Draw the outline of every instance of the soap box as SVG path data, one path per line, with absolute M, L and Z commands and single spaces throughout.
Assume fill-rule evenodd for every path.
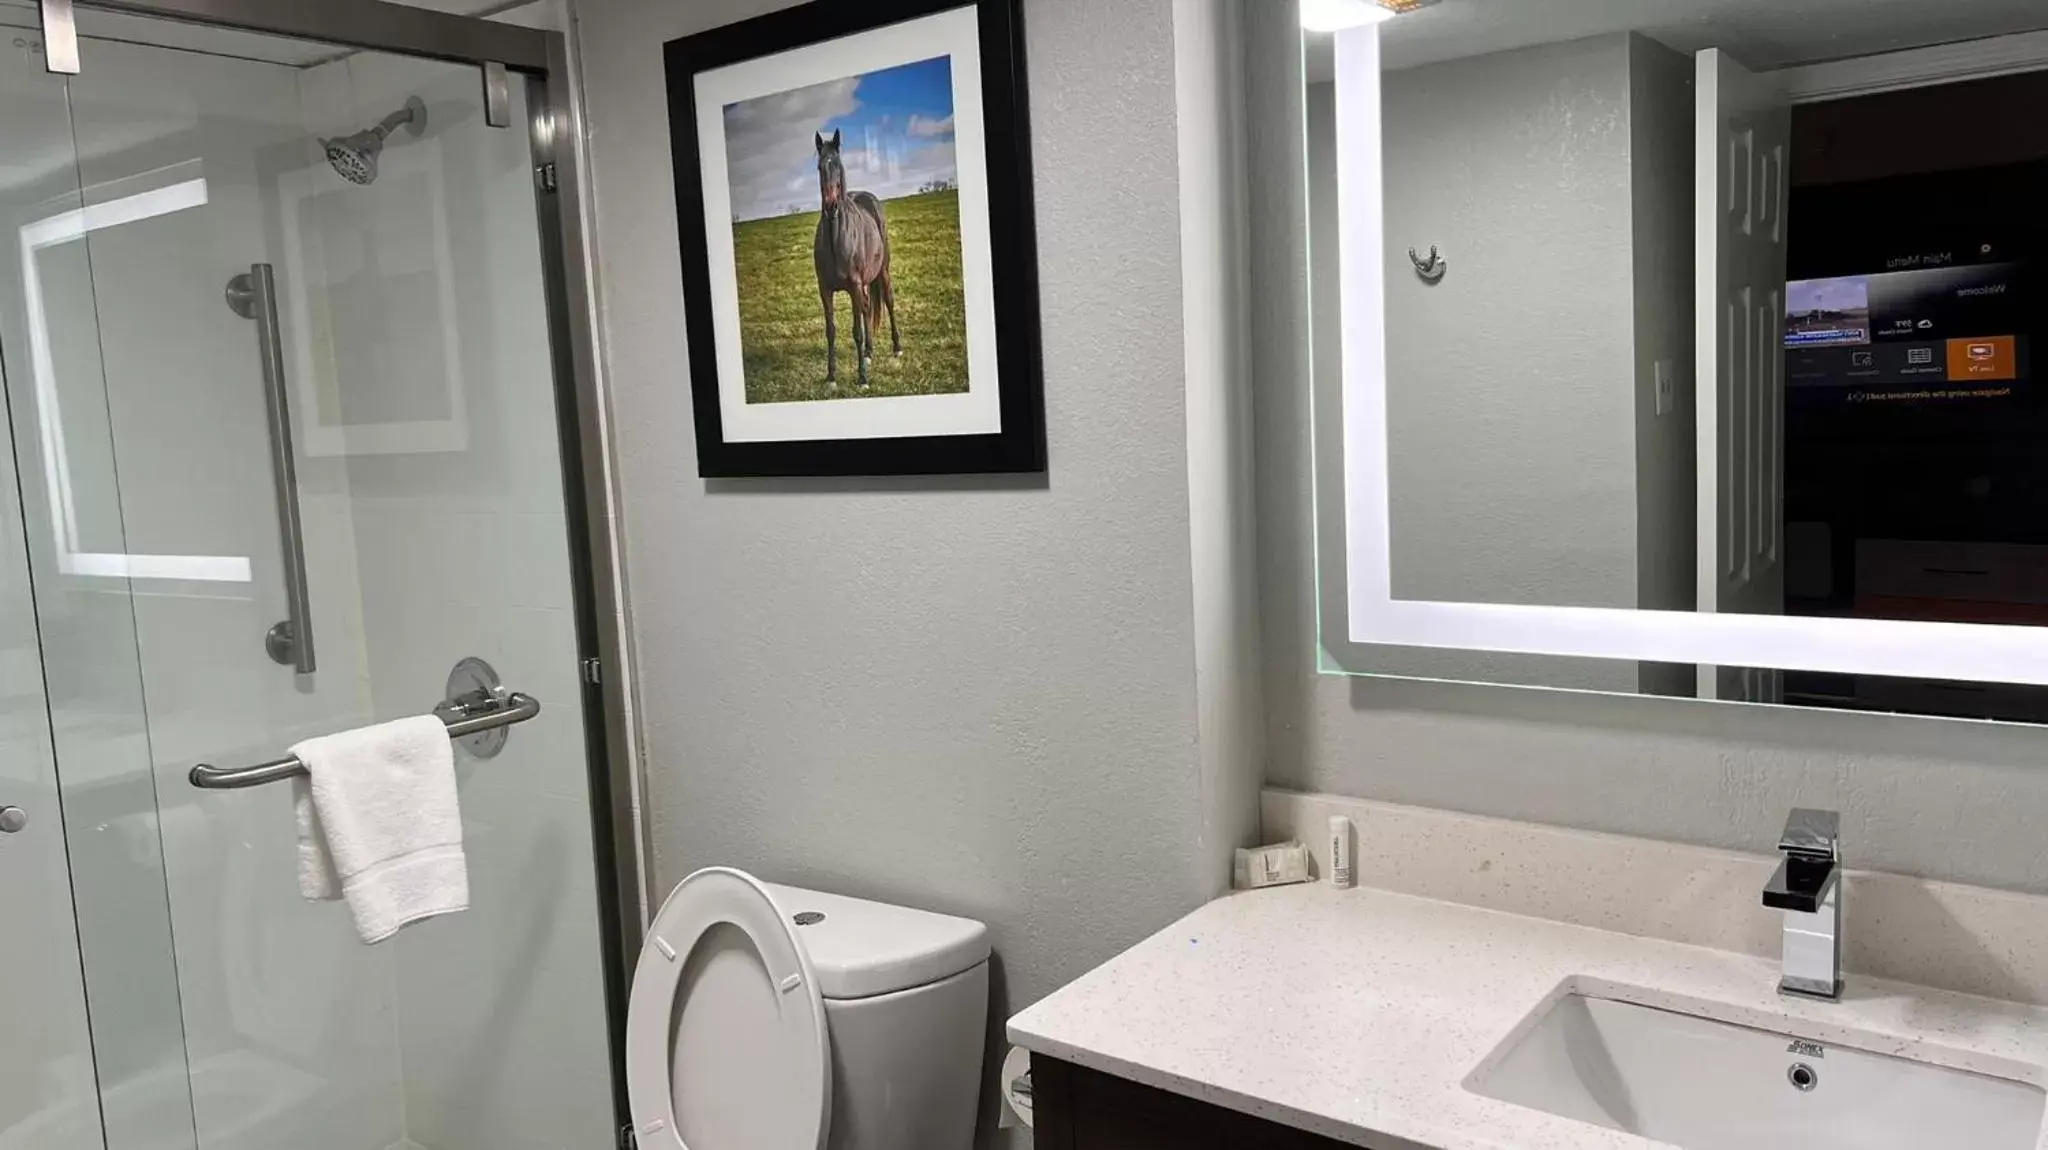
M 1235 850 L 1233 884 L 1236 889 L 1252 889 L 1310 881 L 1308 851 L 1301 842 L 1292 841 L 1247 849 L 1241 848 Z

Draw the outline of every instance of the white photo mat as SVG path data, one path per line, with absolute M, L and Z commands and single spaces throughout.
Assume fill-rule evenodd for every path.
M 708 71 L 695 77 L 696 113 L 722 428 L 726 442 L 770 442 L 996 434 L 1002 430 L 998 369 L 978 18 L 975 7 L 969 6 Z M 872 397 L 752 404 L 746 400 L 724 119 L 724 107 L 737 102 L 941 56 L 951 61 L 969 388 L 963 393 L 933 396 Z M 820 371 L 823 367 L 823 319 L 820 313 Z

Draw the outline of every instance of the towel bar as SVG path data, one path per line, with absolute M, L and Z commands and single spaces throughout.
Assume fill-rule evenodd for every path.
M 451 740 L 528 721 L 540 714 L 541 704 L 535 697 L 519 692 L 508 692 L 500 699 L 487 699 L 476 702 L 450 702 L 435 710 L 446 724 Z M 256 786 L 307 774 L 306 765 L 294 755 L 279 759 L 240 767 L 222 768 L 202 763 L 194 766 L 188 776 L 192 786 L 203 789 L 238 789 Z

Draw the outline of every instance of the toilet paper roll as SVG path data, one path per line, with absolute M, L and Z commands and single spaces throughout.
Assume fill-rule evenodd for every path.
M 1033 1126 L 1032 1103 L 1027 1077 L 1030 1067 L 1030 1054 L 1025 1048 L 1012 1046 L 1002 1064 L 1000 1080 L 1004 1106 L 998 1127 L 1009 1128 L 1020 1125 L 1028 1129 Z M 1023 1080 L 1021 1092 L 1019 1080 Z

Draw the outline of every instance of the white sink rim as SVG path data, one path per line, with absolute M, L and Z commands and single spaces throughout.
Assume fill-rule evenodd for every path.
M 1549 1114 L 1566 1121 L 1586 1121 L 1562 1112 L 1503 1097 L 1481 1087 L 1568 998 L 1599 1000 L 1687 1017 L 1715 1025 L 1733 1027 L 1791 1041 L 1806 1041 L 1867 1056 L 2005 1082 L 2043 1094 L 2041 1126 L 2035 1133 L 2035 1144 L 2048 1148 L 2048 1069 L 2033 1063 L 1983 1052 L 1956 1049 L 1918 1034 L 1875 1031 L 1828 1021 L 1824 1014 L 1836 1004 L 1789 999 L 1781 1012 L 1697 998 L 1585 975 L 1572 975 L 1535 1003 L 1460 1082 L 1463 1091 L 1497 1102 Z

